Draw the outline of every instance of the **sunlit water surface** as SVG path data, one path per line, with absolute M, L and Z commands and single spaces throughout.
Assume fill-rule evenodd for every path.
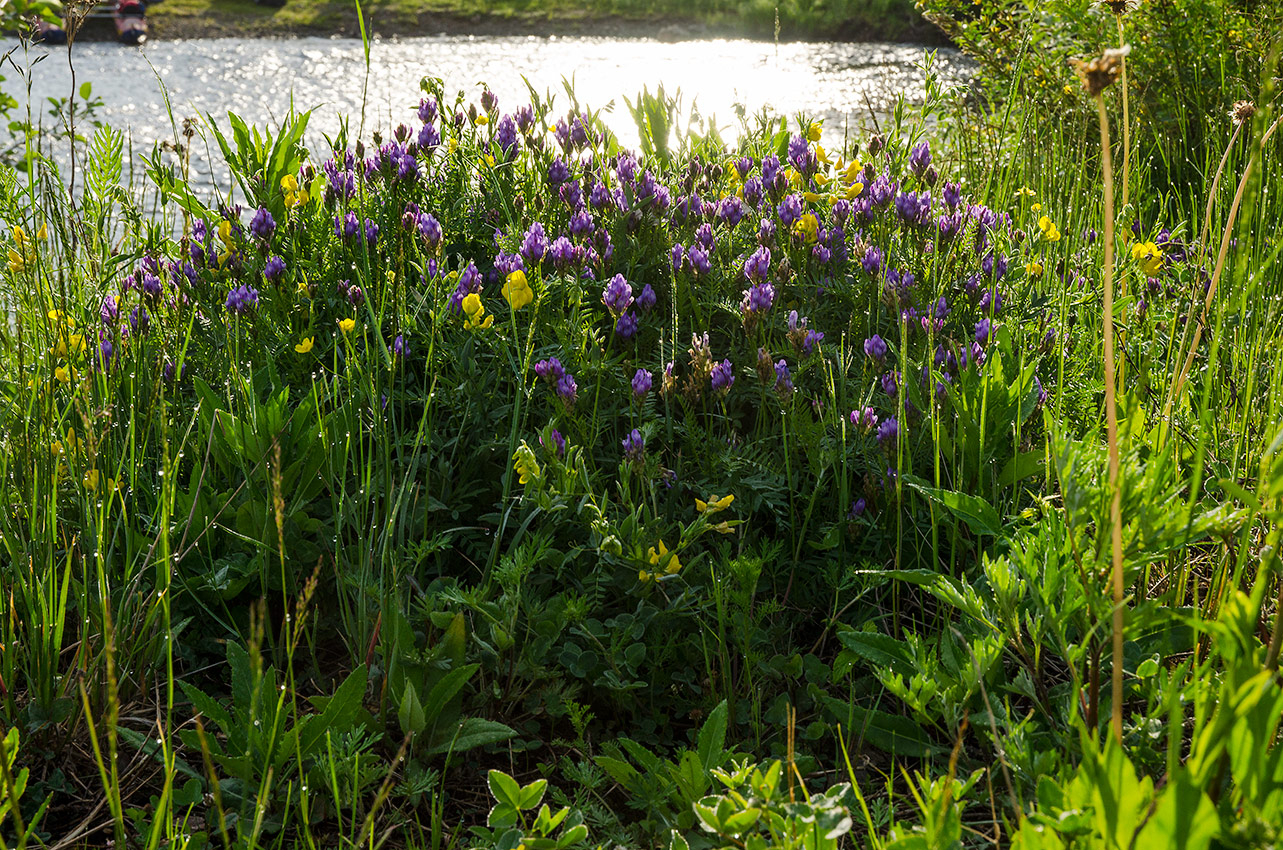
M 155 142 L 174 138 L 166 97 L 176 120 L 211 114 L 224 126 L 229 109 L 257 125 L 278 122 L 291 108 L 314 108 L 308 141 L 316 151 L 323 145 L 322 133 L 334 134 L 345 116 L 354 135 L 364 121 L 365 137 L 374 129 L 388 130 L 403 122 L 413 124 L 423 76 L 443 77 L 447 92 L 464 89 L 475 102 L 483 81 L 499 96 L 500 110 L 510 110 L 530 100 L 523 77 L 540 93 L 552 91 L 558 111 L 570 108 L 561 80 L 570 78 L 582 105 L 609 109 L 604 118 L 626 146 L 636 146 L 638 135 L 623 98 L 662 84 L 669 94 L 680 90 L 687 111 L 693 104 L 704 117 L 714 116 L 727 139 L 737 134 L 736 106 L 753 114 L 764 108 L 792 117 L 800 112 L 824 119 L 826 143 L 832 145 L 870 125 L 870 110 L 882 116 L 897 95 L 922 99 L 927 48 L 906 45 L 838 43 L 788 44 L 717 40 L 674 43 L 604 38 L 473 37 L 438 36 L 381 41 L 371 44 L 368 81 L 361 42 L 349 39 L 217 39 L 155 42 L 140 50 L 109 43 L 81 43 L 74 48 L 76 83 L 92 82 L 93 94 L 104 102 L 97 117 L 131 132 L 134 151 L 149 151 Z M 72 84 L 65 48 L 35 48 L 12 55 L 16 64 L 29 67 L 32 109 L 47 110 L 47 97 L 67 97 Z M 956 51 L 941 49 L 934 66 L 946 81 L 965 78 L 966 64 Z M 3 88 L 24 103 L 27 81 L 8 67 Z M 202 144 L 193 147 L 195 172 L 210 177 Z

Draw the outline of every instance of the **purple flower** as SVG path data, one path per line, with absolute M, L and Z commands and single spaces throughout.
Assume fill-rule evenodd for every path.
M 777 211 L 780 222 L 786 227 L 790 227 L 800 219 L 802 214 L 802 205 L 798 195 L 789 195 L 777 206 Z
M 375 247 L 379 233 L 379 227 L 371 219 L 367 218 L 365 220 L 364 233 L 366 242 L 369 247 Z
M 814 172 L 817 164 L 815 153 L 805 136 L 799 134 L 792 137 L 788 146 L 788 157 L 790 162 L 798 171 L 807 176 Z
M 534 125 L 535 118 L 532 106 L 526 105 L 519 108 L 515 114 L 515 119 L 519 130 L 524 134 L 528 134 Z
M 350 286 L 347 291 L 347 298 L 351 306 L 358 307 L 364 302 L 365 296 L 363 289 L 359 286 Z
M 868 429 L 874 428 L 878 422 L 878 417 L 872 407 L 865 406 L 861 411 L 852 410 L 849 415 L 849 420 L 853 426 L 859 426 Z
M 429 251 L 435 252 L 442 242 L 443 235 L 440 223 L 430 214 L 425 214 L 418 215 L 417 224 L 418 230 Z
M 257 290 L 245 284 L 242 284 L 238 287 L 230 291 L 224 305 L 227 310 L 239 316 L 244 315 L 257 307 L 259 299 Z
M 657 301 L 656 294 L 648 282 L 643 287 L 641 292 L 636 299 L 636 306 L 644 313 L 649 313 L 654 307 Z
M 130 317 L 130 326 L 134 334 L 140 336 L 146 336 L 150 326 L 149 315 L 144 305 L 138 305 L 133 308 Z
M 104 298 L 100 307 L 100 318 L 103 325 L 110 326 L 115 325 L 119 318 L 119 308 L 116 299 L 113 295 L 106 295 Z
M 252 234 L 264 241 L 269 241 L 275 229 L 276 224 L 270 212 L 265 207 L 259 207 L 251 221 L 249 227 Z
M 763 197 L 763 188 L 762 181 L 756 177 L 752 177 L 745 182 L 743 188 L 743 201 L 750 207 L 755 209 L 761 204 Z
M 761 281 L 743 291 L 743 298 L 741 304 L 741 310 L 746 319 L 755 317 L 769 310 L 773 304 L 775 293 L 773 285 L 768 281 Z
M 777 231 L 775 223 L 768 219 L 761 219 L 757 236 L 758 243 L 764 247 L 768 247 L 774 243 L 776 237 Z
M 538 361 L 534 368 L 537 375 L 541 378 L 554 384 L 563 376 L 566 374 L 562 365 L 557 357 L 544 360 Z
M 813 330 L 807 330 L 802 345 L 802 350 L 805 355 L 813 354 L 814 346 L 820 343 L 824 337 L 824 333 Z
M 894 417 L 890 417 L 885 420 L 877 427 L 876 438 L 879 444 L 885 445 L 889 442 L 893 443 L 898 439 L 899 429 L 898 420 Z
M 988 340 L 991 330 L 991 321 L 987 318 L 983 318 L 975 325 L 975 332 L 974 336 L 976 343 L 984 345 Z
M 734 382 L 733 368 L 728 358 L 718 363 L 714 364 L 710 373 L 710 382 L 713 392 L 727 393 Z
M 482 107 L 488 113 L 496 110 L 498 101 L 496 95 L 488 89 L 484 89 L 480 99 Z
M 392 345 L 392 350 L 395 357 L 402 358 L 405 356 L 407 349 L 403 334 L 397 334 Z
M 848 519 L 854 520 L 865 513 L 867 507 L 866 500 L 862 497 L 856 499 L 852 504 L 848 512 Z
M 782 396 L 786 396 L 790 394 L 794 391 L 794 387 L 789 368 L 785 359 L 781 358 L 775 365 L 776 380 L 774 390 Z
M 737 196 L 729 195 L 718 204 L 716 218 L 733 228 L 742 220 L 745 212 L 745 205 Z
M 438 105 L 435 98 L 426 98 L 421 100 L 417 108 L 417 114 L 420 120 L 425 124 L 434 121 L 438 113 Z
M 502 152 L 504 159 L 512 159 L 519 149 L 519 141 L 517 128 L 513 118 L 505 113 L 500 119 L 496 128 L 495 141 Z
M 671 250 L 671 261 L 674 272 L 679 271 L 685 258 L 685 248 L 680 244 L 674 244 Z
M 557 458 L 564 458 L 566 449 L 566 441 L 563 435 L 557 429 L 552 429 L 550 434 L 554 447 L 553 452 Z M 543 445 L 542 435 L 539 442 Z
M 636 315 L 631 312 L 626 312 L 617 319 L 615 331 L 617 335 L 622 339 L 626 341 L 632 338 L 637 332 L 639 325 L 639 321 Z
M 154 301 L 162 295 L 163 289 L 160 278 L 155 274 L 149 271 L 144 271 L 141 276 L 141 280 L 140 289 L 142 294 Z
M 711 271 L 711 262 L 707 252 L 697 245 L 693 245 L 687 252 L 687 258 L 689 261 L 692 269 L 697 276 L 701 276 L 707 274 Z
M 931 155 L 929 142 L 924 141 L 913 148 L 908 158 L 908 163 L 911 171 L 916 175 L 920 177 L 924 175 L 931 162 Z
M 532 265 L 537 264 L 543 260 L 549 248 L 549 243 L 543 225 L 536 220 L 525 233 L 520 249 L 521 256 Z
M 769 277 L 771 258 L 770 249 L 762 245 L 744 262 L 743 273 L 748 280 L 759 282 L 764 281 Z
M 589 200 L 589 204 L 595 209 L 602 210 L 612 205 L 613 199 L 607 187 L 602 182 L 596 182 L 590 193 Z
M 881 375 L 881 385 L 884 393 L 888 396 L 893 397 L 897 394 L 899 372 L 891 371 Z
M 568 181 L 571 175 L 569 167 L 561 157 L 556 157 L 549 166 L 547 173 L 547 179 L 549 184 L 553 186 L 557 186 Z
M 562 374 L 558 380 L 556 386 L 556 392 L 559 398 L 561 398 L 567 408 L 573 406 L 577 397 L 577 385 L 572 375 L 568 372 Z
M 879 335 L 875 334 L 864 341 L 864 350 L 867 356 L 873 359 L 880 361 L 887 355 L 888 348 L 884 340 Z
M 269 282 L 278 282 L 285 272 L 285 264 L 282 258 L 273 254 L 268 259 L 263 270 L 264 278 Z
M 643 369 L 638 369 L 632 379 L 631 383 L 632 393 L 637 400 L 644 398 L 651 390 L 653 383 L 653 377 L 650 371 Z
M 946 182 L 942 191 L 944 203 L 951 208 L 957 208 L 961 202 L 961 188 L 959 183 L 955 182 Z
M 625 459 L 633 463 L 640 462 L 644 453 L 644 439 L 638 429 L 633 429 L 629 434 L 622 442 Z
M 714 250 L 715 246 L 715 241 L 713 231 L 710 224 L 706 223 L 701 225 L 696 231 L 695 236 L 695 243 L 706 252 L 711 254 Z
M 631 286 L 625 279 L 622 274 L 616 274 L 602 291 L 602 302 L 614 316 L 619 317 L 631 306 L 634 300 Z
M 563 271 L 575 263 L 578 258 L 578 252 L 574 244 L 564 236 L 559 236 L 549 248 L 546 256 L 556 269 Z
M 577 239 L 580 239 L 593 234 L 595 229 L 595 223 L 591 214 L 585 208 L 575 213 L 571 218 L 569 224 L 569 229 L 572 236 Z
M 426 122 L 417 135 L 416 139 L 419 149 L 430 152 L 440 144 L 440 134 L 434 124 Z

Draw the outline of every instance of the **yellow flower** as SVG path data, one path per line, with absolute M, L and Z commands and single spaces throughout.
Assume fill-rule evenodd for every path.
M 831 164 L 826 151 L 822 146 L 818 145 L 816 147 L 816 158 L 819 163 L 827 164 Z M 812 141 L 818 141 L 818 134 L 817 137 Z
M 80 443 L 73 429 L 69 428 L 66 433 L 67 448 L 71 451 L 75 451 L 79 447 Z
M 643 583 L 649 582 L 653 579 L 653 575 L 649 572 L 643 569 L 639 570 L 638 577 L 639 581 Z
M 862 165 L 858 160 L 854 160 L 847 165 L 843 177 L 844 182 L 848 184 L 855 184 L 862 170 Z
M 462 300 L 462 308 L 465 314 L 464 328 L 470 330 L 476 330 L 488 328 L 493 322 L 493 316 L 485 316 L 486 311 L 477 293 L 470 293 Z
M 63 454 L 64 448 L 62 442 L 59 440 L 55 440 L 51 446 L 51 451 L 54 456 L 59 456 Z
M 723 497 L 711 496 L 707 502 L 696 498 L 696 505 L 697 511 L 711 516 L 728 508 L 734 501 L 735 496 L 729 494 Z
M 826 174 L 818 173 L 814 176 L 814 180 L 817 185 L 822 188 L 826 186 L 831 180 Z
M 41 240 L 47 240 L 48 236 L 47 225 L 43 223 L 39 227 L 37 234 L 37 238 Z
M 295 176 L 291 174 L 283 176 L 280 183 L 283 193 L 286 206 L 290 208 L 295 208 L 306 204 L 309 199 L 309 195 L 305 190 L 301 190 Z
M 8 267 L 11 272 L 17 273 L 22 271 L 25 267 L 28 259 L 21 253 L 11 248 L 8 251 Z
M 356 323 L 353 318 L 345 318 L 338 321 L 338 326 L 342 332 L 342 333 L 347 334 L 354 330 Z
M 519 483 L 526 484 L 533 479 L 541 478 L 541 469 L 531 449 L 523 442 L 514 455 L 514 471 L 519 475 Z
M 84 475 L 82 481 L 83 485 L 90 491 L 96 491 L 99 481 L 99 473 L 97 469 L 89 469 Z
M 1025 265 L 1025 269 L 1027 274 L 1032 277 L 1040 276 L 1043 272 L 1043 265 L 1035 260 Z
M 864 185 L 859 182 L 853 182 L 845 191 L 845 197 L 848 201 L 854 199 L 860 195 L 864 189 Z
M 314 343 L 314 337 L 306 337 L 298 344 L 295 347 L 296 352 L 303 354 L 307 354 L 312 350 Z
M 1025 196 L 1029 197 L 1033 197 L 1035 194 L 1034 190 L 1026 186 L 1019 189 L 1014 193 L 1018 197 Z
M 55 379 L 64 384 L 70 383 L 71 378 L 70 369 L 65 366 L 60 366 L 55 369 L 54 374 Z
M 818 203 L 821 199 L 821 195 L 808 191 L 803 194 L 804 200 L 809 203 Z
M 522 309 L 533 301 L 533 293 L 523 270 L 517 269 L 508 275 L 502 291 L 504 297 L 514 311 Z
M 651 565 L 658 567 L 665 563 L 664 572 L 670 575 L 677 573 L 682 566 L 675 552 L 670 553 L 661 539 L 658 544 L 658 552 L 654 546 L 648 550 L 648 558 Z
M 1153 242 L 1139 242 L 1133 246 L 1131 251 L 1133 259 L 1139 261 L 1142 271 L 1148 276 L 1155 276 L 1162 267 L 1163 253 Z
M 1061 235 L 1054 223 L 1047 216 L 1043 215 L 1038 219 L 1038 226 L 1045 240 L 1051 242 L 1060 241 Z
M 813 122 L 807 129 L 807 136 L 808 140 L 813 142 L 817 141 L 821 138 L 822 128 L 822 123 L 818 122 Z
M 231 225 L 229 221 L 225 220 L 219 222 L 217 231 L 218 237 L 228 248 L 232 248 L 231 231 Z
M 488 124 L 489 120 L 488 114 L 481 113 L 476 116 L 474 123 L 477 125 L 484 125 Z
M 719 533 L 726 534 L 734 533 L 734 530 L 727 521 L 723 521 L 715 525 L 711 526 L 711 529 Z
M 119 492 L 123 489 L 123 485 L 119 480 L 107 477 L 105 489 L 106 494 L 111 495 Z
M 1035 203 L 1030 206 L 1031 211 L 1036 213 L 1041 211 L 1042 207 L 1041 203 Z
M 810 213 L 806 213 L 795 223 L 792 230 L 794 234 L 803 236 L 805 241 L 809 244 L 813 243 L 817 240 L 818 228 L 818 220 L 814 214 Z

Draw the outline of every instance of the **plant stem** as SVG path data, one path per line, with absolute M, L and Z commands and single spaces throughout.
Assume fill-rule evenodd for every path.
M 1096 98 L 1101 136 L 1101 148 L 1104 197 L 1104 286 L 1103 329 L 1106 415 L 1109 475 L 1113 606 L 1113 643 L 1111 727 L 1117 740 L 1122 741 L 1122 716 L 1124 599 L 1119 442 L 1116 400 L 1116 384 L 1113 321 L 1114 206 L 1109 126 L 1103 98 L 1097 93 Z

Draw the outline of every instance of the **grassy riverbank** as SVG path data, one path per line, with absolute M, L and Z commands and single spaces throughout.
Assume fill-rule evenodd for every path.
M 490 3 L 473 0 L 374 0 L 363 5 L 368 31 L 383 37 L 438 34 L 553 35 L 592 35 L 657 38 L 668 40 L 714 37 L 774 38 L 777 10 L 781 40 L 917 41 L 942 43 L 942 32 L 922 20 L 911 0 L 843 0 L 822 4 L 777 3 L 766 0 L 717 0 L 634 2 L 627 0 L 499 0 Z M 291 0 L 278 10 L 243 0 L 165 0 L 148 12 L 157 38 L 191 38 L 223 36 L 359 35 L 360 28 L 353 3 L 337 0 Z
M 75 144 L 74 172 L 33 154 L 0 177 L 0 846 L 134 850 L 592 850 L 1223 850 L 1274 850 L 1283 844 L 1283 368 L 1280 27 L 1233 0 L 1173 0 L 1115 12 L 1073 0 L 1019 14 L 1004 0 L 923 0 L 986 65 L 967 88 L 927 82 L 922 106 L 899 105 L 875 132 L 827 150 L 812 115 L 743 116 L 732 143 L 661 93 L 631 103 L 641 149 L 622 151 L 603 117 L 569 91 L 508 102 L 423 79 L 422 96 L 378 132 L 342 130 L 309 150 L 306 112 L 269 127 L 181 125 L 171 143 L 130 164 L 125 128 L 69 126 L 56 139 L 31 129 L 30 146 Z M 222 155 L 236 188 L 221 198 L 188 172 L 194 145 Z

